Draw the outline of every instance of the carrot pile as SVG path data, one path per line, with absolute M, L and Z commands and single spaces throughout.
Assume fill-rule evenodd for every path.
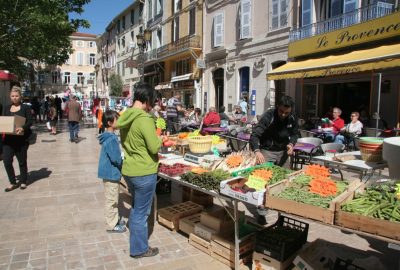
M 210 171 L 200 167 L 193 167 L 191 170 L 191 172 L 196 174 L 200 174 L 205 173 Z
M 313 165 L 309 165 L 306 167 L 305 174 L 313 177 L 314 176 L 321 176 L 326 177 L 326 178 L 330 176 L 330 174 L 328 168 L 325 167 L 317 164 L 311 164 Z
M 262 179 L 266 181 L 269 181 L 271 178 L 273 174 L 274 173 L 270 170 L 262 169 L 257 169 L 253 171 L 251 175 Z
M 184 139 L 188 138 L 189 133 L 187 132 L 181 132 L 180 134 L 179 132 L 178 138 L 180 139 Z
M 315 164 L 315 165 L 308 165 L 305 171 L 305 174 L 310 176 L 313 178 L 312 179 L 309 183 L 310 188 L 309 189 L 310 192 L 317 194 L 323 197 L 333 196 L 337 194 L 337 188 L 336 184 L 333 180 L 329 179 L 329 175 L 330 175 L 328 168 L 325 167 L 320 165 Z
M 226 163 L 228 167 L 233 168 L 239 167 L 243 161 L 243 158 L 241 156 L 237 155 L 232 155 L 226 158 L 225 163 Z

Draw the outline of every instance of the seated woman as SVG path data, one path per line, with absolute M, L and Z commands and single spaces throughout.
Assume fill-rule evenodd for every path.
M 241 107 L 237 105 L 237 106 L 234 107 L 234 110 L 232 118 L 233 118 L 233 122 L 235 122 L 237 124 L 242 120 L 245 115 L 245 113 L 243 112 Z
M 344 144 L 349 143 L 354 139 L 352 138 L 359 136 L 362 132 L 363 125 L 359 120 L 359 113 L 357 112 L 352 112 L 351 115 L 351 122 L 349 123 L 344 127 L 340 130 L 340 134 L 337 134 L 335 138 L 335 143 L 340 143 Z
M 233 117 L 228 116 L 225 112 L 225 106 L 221 106 L 219 109 L 219 114 L 221 122 L 221 127 L 227 127 L 229 125 L 229 121 L 234 121 Z
M 219 114 L 216 111 L 215 107 L 211 107 L 210 106 L 209 111 L 205 116 L 203 120 L 203 127 L 215 126 L 219 126 L 221 121 Z

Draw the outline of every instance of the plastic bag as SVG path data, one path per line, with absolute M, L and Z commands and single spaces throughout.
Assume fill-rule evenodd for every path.
M 47 129 L 50 130 L 51 130 L 51 128 L 50 121 L 47 121 L 46 124 Z

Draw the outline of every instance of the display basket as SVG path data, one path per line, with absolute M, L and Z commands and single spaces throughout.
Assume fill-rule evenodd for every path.
M 360 151 L 362 160 L 369 162 L 380 162 L 383 160 L 382 153 L 382 149 L 368 149 L 360 147 Z
M 189 138 L 189 148 L 192 153 L 206 153 L 210 152 L 212 145 L 212 138 L 209 136 L 197 136 Z
M 281 215 L 278 220 L 275 224 L 262 230 L 257 233 L 256 240 L 256 246 L 255 251 L 269 256 L 282 262 L 293 254 L 303 246 L 307 242 L 307 238 L 308 234 L 309 224 L 302 222 L 292 218 Z

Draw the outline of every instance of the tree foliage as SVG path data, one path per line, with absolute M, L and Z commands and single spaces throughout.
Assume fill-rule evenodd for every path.
M 119 97 L 122 96 L 122 92 L 123 84 L 122 77 L 117 74 L 111 74 L 109 78 L 110 92 L 110 96 L 115 96 Z
M 72 46 L 69 38 L 71 34 L 77 31 L 79 27 L 89 27 L 89 21 L 82 19 L 70 19 L 69 14 L 74 13 L 81 14 L 83 11 L 83 6 L 91 1 L 89 0 L 0 0 L 0 42 L 1 46 L 0 55 L 0 69 L 7 69 L 17 74 L 23 78 L 27 69 L 27 64 L 42 63 L 58 65 L 65 63 L 72 51 Z

